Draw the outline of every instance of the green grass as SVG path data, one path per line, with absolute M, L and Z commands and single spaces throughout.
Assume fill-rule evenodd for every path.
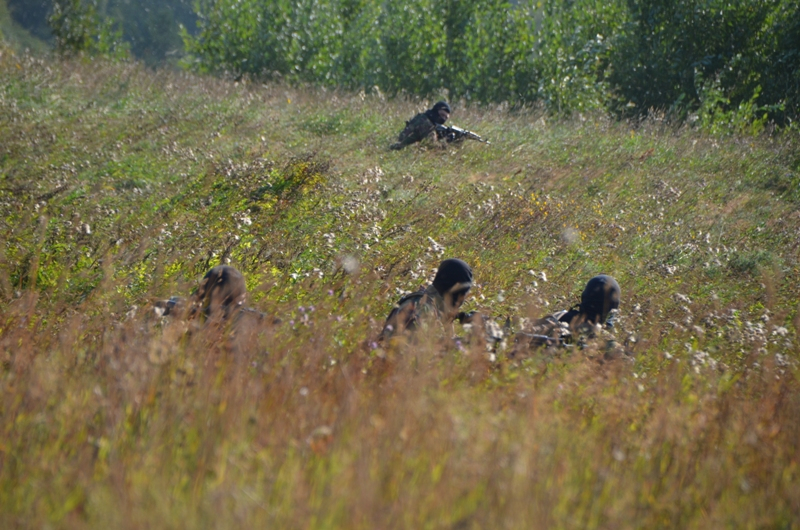
M 469 143 L 447 149 L 387 150 L 406 119 L 430 103 L 272 85 L 245 84 L 97 61 L 46 62 L 2 48 L 0 69 L 0 526 L 70 528 L 491 528 L 795 528 L 800 517 L 797 450 L 800 420 L 796 327 L 800 280 L 798 264 L 798 137 L 787 134 L 756 138 L 715 138 L 649 121 L 635 126 L 598 117 L 556 122 L 536 112 L 454 104 L 453 122 L 492 140 L 492 145 Z M 497 317 L 535 317 L 577 302 L 586 279 L 600 272 L 614 275 L 623 287 L 622 321 L 616 334 L 635 356 L 605 363 L 601 346 L 490 362 L 479 346 L 435 339 L 384 351 L 373 347 L 384 318 L 401 293 L 424 285 L 443 257 L 461 257 L 473 266 L 478 284 L 466 306 Z M 229 337 L 152 317 L 151 300 L 189 292 L 210 266 L 229 261 L 246 274 L 250 305 L 281 318 L 282 323 Z M 344 261 L 358 262 L 358 272 L 345 272 Z

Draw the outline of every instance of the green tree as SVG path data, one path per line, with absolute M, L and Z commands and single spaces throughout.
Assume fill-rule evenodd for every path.
M 168 62 L 175 62 L 183 53 L 183 43 L 179 30 L 180 23 L 192 32 L 196 26 L 196 19 L 191 3 L 187 0 L 108 0 L 105 12 L 119 22 L 125 42 L 129 43 L 133 55 L 152 67 Z
M 48 19 L 55 40 L 57 52 L 67 55 L 79 53 L 85 53 L 122 58 L 126 57 L 128 52 L 127 47 L 121 41 L 122 31 L 115 30 L 113 20 L 101 17 L 96 0 L 54 0 L 53 9 Z
M 349 88 L 364 88 L 369 89 L 380 84 L 384 66 L 383 60 L 385 52 L 382 45 L 379 21 L 381 10 L 380 4 L 369 0 L 341 0 L 342 45 L 335 66 L 335 78 L 341 80 L 341 84 Z
M 776 4 L 775 0 L 756 2 L 744 0 L 628 0 L 630 19 L 616 39 L 611 56 L 608 78 L 612 88 L 613 100 L 610 107 L 620 115 L 644 115 L 655 109 L 682 119 L 686 113 L 699 107 L 701 102 L 695 77 L 697 73 L 705 80 L 719 77 L 722 89 L 729 103 L 734 105 L 750 99 L 755 88 L 751 71 L 741 70 L 741 57 L 760 52 L 754 44 L 766 21 Z M 736 72 L 725 71 L 737 65 Z M 742 81 L 750 87 L 744 91 Z
M 407 2 L 385 2 L 380 19 L 382 47 L 384 51 L 384 67 L 381 86 L 391 93 L 402 91 L 426 96 L 436 92 L 444 86 L 441 76 L 442 68 L 445 62 L 446 35 L 443 29 L 442 11 L 437 10 L 433 0 L 411 0 Z

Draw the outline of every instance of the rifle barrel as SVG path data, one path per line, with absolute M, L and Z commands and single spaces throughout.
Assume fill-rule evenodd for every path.
M 530 340 L 531 344 L 552 346 L 559 345 L 565 345 L 564 339 L 551 337 L 547 335 L 535 334 L 524 332 L 519 333 Z

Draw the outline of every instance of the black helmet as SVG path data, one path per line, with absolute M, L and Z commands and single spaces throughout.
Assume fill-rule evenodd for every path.
M 602 324 L 605 322 L 611 311 L 618 308 L 620 303 L 621 291 L 618 282 L 612 277 L 607 275 L 601 274 L 590 279 L 583 292 L 581 298 L 580 311 L 585 317 L 585 321 Z
M 425 112 L 426 116 L 435 124 L 443 125 L 446 120 L 439 115 L 439 110 L 445 110 L 449 113 L 451 113 L 450 107 L 447 102 L 442 101 L 438 101 L 432 108 Z
M 433 281 L 433 286 L 442 297 L 446 295 L 462 289 L 467 290 L 472 287 L 473 275 L 470 266 L 462 260 L 451 258 L 443 261 L 440 265 Z
M 448 103 L 444 101 L 440 101 L 436 103 L 435 103 L 432 109 L 434 112 L 438 112 L 438 111 L 443 109 L 447 111 L 449 113 L 451 113 L 451 109 Z

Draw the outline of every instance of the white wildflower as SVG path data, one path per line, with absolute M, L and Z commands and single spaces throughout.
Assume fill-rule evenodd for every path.
M 360 265 L 359 260 L 355 257 L 351 255 L 347 255 L 342 258 L 342 266 L 344 270 L 347 274 L 353 274 L 358 271 Z
M 772 332 L 773 335 L 777 335 L 781 337 L 786 337 L 788 333 L 788 329 L 784 327 L 780 326 L 775 326 Z
M 690 298 L 686 295 L 680 293 L 676 293 L 674 296 L 676 300 L 685 304 L 691 304 L 691 302 Z
M 580 235 L 578 231 L 571 227 L 567 227 L 562 233 L 562 238 L 564 242 L 570 245 L 577 243 L 580 239 Z

